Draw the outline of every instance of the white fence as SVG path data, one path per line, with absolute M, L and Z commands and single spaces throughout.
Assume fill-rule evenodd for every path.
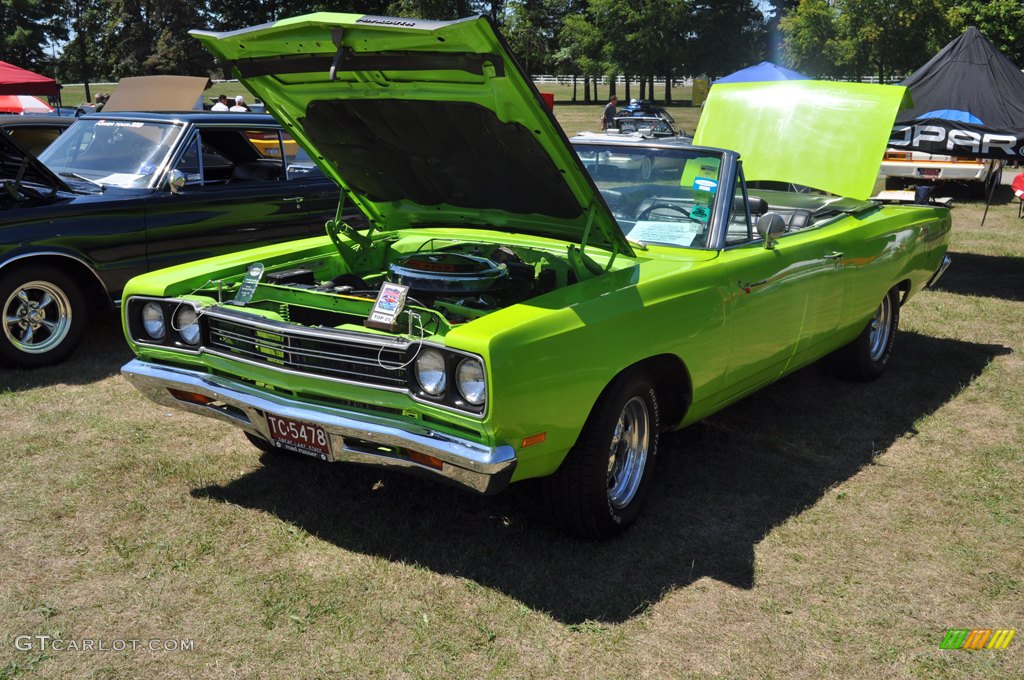
M 538 75 L 533 77 L 533 82 L 540 84 L 548 84 L 571 85 L 573 81 L 573 76 Z M 692 86 L 693 79 L 689 77 L 685 78 L 673 79 L 672 83 L 674 87 L 681 86 Z M 596 80 L 601 85 L 606 86 L 610 83 L 610 79 L 606 77 L 597 77 Z M 620 85 L 625 86 L 625 76 L 618 76 L 616 79 L 617 88 Z M 664 79 L 654 79 L 655 87 L 664 86 Z M 583 76 L 576 76 L 577 82 L 581 86 L 583 82 Z M 632 78 L 631 83 L 639 85 L 639 78 Z

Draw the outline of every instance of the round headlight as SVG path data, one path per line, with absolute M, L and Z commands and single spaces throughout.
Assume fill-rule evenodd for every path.
M 444 357 L 441 352 L 433 349 L 423 349 L 417 358 L 415 364 L 415 375 L 420 386 L 428 395 L 437 396 L 443 394 L 446 387 L 446 374 Z
M 162 340 L 166 332 L 164 314 L 162 306 L 155 302 L 147 302 L 142 309 L 142 321 L 143 327 L 147 335 L 154 340 Z
M 473 358 L 466 358 L 458 366 L 456 372 L 456 382 L 458 390 L 468 403 L 477 406 L 483 404 L 486 398 L 486 383 L 483 365 L 480 360 Z
M 175 316 L 175 327 L 184 342 L 190 345 L 198 345 L 200 338 L 200 328 L 196 312 L 192 307 L 186 306 L 182 306 L 177 312 Z

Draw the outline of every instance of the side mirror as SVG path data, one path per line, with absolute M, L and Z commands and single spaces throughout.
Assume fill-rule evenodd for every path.
M 767 212 L 758 219 L 756 227 L 760 236 L 764 238 L 764 249 L 773 249 L 775 240 L 786 232 L 786 221 L 780 214 L 773 212 Z
M 174 169 L 170 171 L 169 180 L 169 187 L 171 192 L 176 194 L 181 192 L 185 185 L 187 180 L 185 173 L 178 169 Z

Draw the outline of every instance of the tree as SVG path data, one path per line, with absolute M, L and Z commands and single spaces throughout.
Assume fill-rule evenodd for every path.
M 829 78 L 841 76 L 842 72 L 837 23 L 837 13 L 829 0 L 802 0 L 797 7 L 786 12 L 780 19 L 779 26 L 784 36 L 783 51 L 787 64 L 807 75 L 817 78 Z
M 1024 34 L 1020 31 L 1024 24 L 1024 4 L 1018 0 L 962 0 L 955 3 L 949 13 L 950 33 L 943 42 L 947 42 L 963 32 L 967 27 L 974 25 L 1020 69 L 1024 63 Z
M 836 3 L 839 11 L 837 26 L 842 37 L 842 56 L 847 72 L 856 77 L 872 74 L 877 76 L 880 82 L 885 82 L 894 76 L 901 78 L 925 62 L 938 49 L 937 37 L 948 32 L 948 22 L 942 0 L 906 0 L 896 3 L 886 0 L 841 0 Z
M 555 54 L 555 63 L 563 67 L 560 72 L 574 75 L 573 101 L 576 101 L 575 76 L 584 75 L 584 102 L 591 102 L 590 77 L 600 75 L 604 69 L 601 60 L 602 44 L 600 32 L 586 13 L 577 13 L 566 16 L 558 36 L 561 47 Z
M 755 6 L 753 0 L 731 0 L 727 2 L 717 2 L 710 0 L 701 0 L 694 3 L 692 25 L 700 29 L 689 38 L 690 65 L 693 73 L 703 73 L 714 79 L 763 60 L 767 53 L 767 32 L 765 15 Z
M 687 0 L 642 0 L 628 4 L 619 0 L 591 0 L 588 13 L 600 36 L 605 73 L 613 79 L 619 74 L 627 74 L 627 98 L 630 77 L 639 75 L 641 83 L 640 96 L 653 98 L 655 93 L 645 94 L 647 86 L 657 76 L 663 76 L 670 87 L 671 77 L 682 61 L 690 34 L 687 30 L 691 6 Z M 671 97 L 669 88 L 665 97 Z
M 0 60 L 31 70 L 35 69 L 50 62 L 45 47 L 53 41 L 66 38 L 66 32 L 62 23 L 55 18 L 61 5 L 54 0 L 0 0 Z
M 502 28 L 502 33 L 525 70 L 529 74 L 545 72 L 554 62 L 557 49 L 557 36 L 564 12 L 565 3 L 560 0 L 508 0 L 505 4 L 507 9 L 505 21 Z
M 784 50 L 792 65 L 810 75 L 821 77 L 861 77 L 874 74 L 883 82 L 904 76 L 924 63 L 949 39 L 949 17 L 943 0 L 905 0 L 897 4 L 886 0 L 802 0 L 798 6 L 783 16 L 780 25 L 785 35 Z
M 162 74 L 207 75 L 213 64 L 213 57 L 198 42 L 188 34 L 189 30 L 198 26 L 208 25 L 203 6 L 199 0 L 179 0 L 170 12 L 168 6 L 161 6 L 157 18 L 160 28 L 153 50 L 144 60 L 143 65 L 146 73 Z

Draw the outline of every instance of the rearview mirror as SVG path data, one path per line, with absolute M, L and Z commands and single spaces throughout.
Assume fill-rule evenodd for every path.
M 758 219 L 756 227 L 760 236 L 764 238 L 764 245 L 765 249 L 772 249 L 774 246 L 774 241 L 786 231 L 786 221 L 780 214 L 773 212 L 767 212 Z

